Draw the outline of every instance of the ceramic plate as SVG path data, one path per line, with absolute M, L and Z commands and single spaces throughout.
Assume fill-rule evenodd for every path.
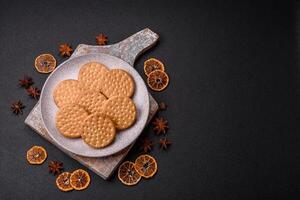
M 102 157 L 114 154 L 125 148 L 134 142 L 141 133 L 146 123 L 149 113 L 149 98 L 147 88 L 143 80 L 134 68 L 124 61 L 116 57 L 109 55 L 99 53 L 101 54 L 92 54 L 76 57 L 68 60 L 61 64 L 50 74 L 43 87 L 40 99 L 41 101 L 41 113 L 43 122 L 51 138 L 57 142 L 61 147 L 75 154 L 88 157 Z M 124 70 L 130 74 L 134 80 L 136 85 L 134 96 L 132 98 L 136 106 L 137 112 L 137 118 L 135 124 L 131 127 L 117 133 L 115 140 L 111 145 L 101 149 L 96 149 L 89 146 L 80 138 L 74 139 L 67 138 L 60 134 L 55 125 L 55 117 L 58 110 L 53 98 L 53 92 L 58 83 L 66 79 L 77 79 L 79 71 L 82 65 L 93 61 L 103 63 L 110 69 L 118 68 Z

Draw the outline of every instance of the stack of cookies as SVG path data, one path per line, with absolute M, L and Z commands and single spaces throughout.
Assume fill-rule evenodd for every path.
M 59 109 L 56 115 L 56 124 L 57 128 L 62 135 L 69 138 L 77 138 L 81 137 L 88 145 L 94 148 L 102 148 L 107 146 L 113 142 L 117 131 L 126 129 L 134 124 L 136 117 L 136 108 L 134 103 L 131 98 L 134 95 L 135 85 L 133 78 L 125 71 L 120 69 L 114 69 L 110 70 L 103 64 L 96 62 L 89 62 L 81 67 L 78 77 L 78 80 L 70 79 L 60 82 L 56 87 L 53 94 L 54 101 Z

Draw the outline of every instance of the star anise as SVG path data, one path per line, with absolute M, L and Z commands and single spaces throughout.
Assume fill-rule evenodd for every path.
M 61 56 L 66 57 L 70 57 L 73 50 L 70 45 L 66 44 L 61 44 L 59 47 L 59 51 Z
M 19 100 L 20 101 L 13 102 L 11 105 L 11 109 L 13 113 L 17 115 L 19 114 L 23 114 L 23 111 L 22 111 L 25 107 L 21 101 Z
M 162 138 L 159 140 L 160 148 L 165 150 L 169 148 L 167 147 L 173 143 L 166 138 Z
M 167 107 L 166 103 L 162 102 L 160 102 L 159 105 L 159 109 L 162 110 L 166 110 L 167 108 Z
M 49 173 L 52 173 L 53 175 L 60 174 L 63 170 L 63 163 L 58 161 L 50 161 L 48 165 L 49 171 Z
M 108 41 L 107 35 L 106 37 L 104 34 L 98 34 L 100 35 L 96 36 L 96 41 L 98 45 L 106 45 Z
M 145 138 L 141 141 L 140 145 L 140 149 L 145 153 L 146 153 L 151 151 L 153 147 L 153 143 L 150 139 L 146 138 Z
M 156 119 L 152 122 L 154 126 L 153 130 L 155 131 L 158 136 L 160 134 L 163 133 L 165 134 L 168 129 L 169 128 L 167 124 L 168 124 L 168 121 L 164 119 L 161 117 L 159 118 L 154 118 Z
M 38 88 L 30 86 L 27 90 L 28 95 L 33 98 L 37 100 L 39 98 L 40 94 L 40 90 Z
M 22 80 L 21 78 L 19 81 L 19 85 L 22 87 L 26 88 L 26 89 L 32 85 L 34 83 L 31 77 L 27 76 L 24 76 Z

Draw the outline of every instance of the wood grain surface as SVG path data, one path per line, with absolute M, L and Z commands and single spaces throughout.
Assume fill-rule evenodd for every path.
M 86 55 L 92 53 L 106 53 L 118 57 L 122 59 L 128 63 L 133 66 L 136 58 L 142 53 L 146 50 L 152 47 L 156 43 L 158 39 L 158 35 L 147 28 L 116 44 L 103 46 L 96 46 L 80 44 L 75 50 L 71 57 L 71 58 L 82 55 Z M 121 151 L 116 154 L 110 156 L 97 158 L 93 158 L 80 156 L 67 151 L 62 149 L 58 144 L 51 139 L 43 124 L 41 116 L 40 105 L 39 101 L 32 110 L 26 119 L 25 123 L 47 140 L 74 159 L 84 165 L 104 179 L 108 179 L 114 171 L 130 150 L 134 143 L 128 147 Z M 158 104 L 154 99 L 149 93 L 150 103 L 150 109 L 148 118 L 147 123 L 149 122 L 158 110 Z

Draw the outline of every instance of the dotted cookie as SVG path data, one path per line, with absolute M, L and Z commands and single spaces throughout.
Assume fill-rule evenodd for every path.
M 125 96 L 130 97 L 133 95 L 135 87 L 134 81 L 130 75 L 126 72 L 124 70 L 118 69 L 112 69 L 104 76 L 101 82 L 101 92 L 108 98 L 112 97 L 113 96 Z
M 81 87 L 82 87 L 89 90 L 96 91 L 101 91 L 101 81 L 106 75 L 109 71 L 107 67 L 103 64 L 95 62 L 89 62 L 81 67 L 80 72 L 79 70 L 78 80 L 80 83 Z
M 89 145 L 94 148 L 102 148 L 108 145 L 113 142 L 114 138 L 115 138 L 116 130 L 113 123 L 109 118 L 102 114 L 93 114 L 88 117 L 85 121 L 83 125 L 83 130 L 82 137 L 85 142 Z
M 76 102 L 79 105 L 83 107 L 90 113 L 100 113 L 102 109 L 102 105 L 105 100 L 106 102 L 106 97 L 99 92 L 87 91 L 81 93 Z
M 103 113 L 109 117 L 114 123 L 116 128 L 120 130 L 123 130 L 129 127 L 135 122 L 136 116 L 136 108 L 134 103 L 130 98 L 122 96 L 116 96 L 109 98 L 103 105 Z
M 82 125 L 84 121 L 88 116 L 88 112 L 86 112 L 84 108 L 78 105 L 74 105 L 70 104 L 68 105 L 63 107 L 57 112 L 56 119 L 56 126 L 60 133 L 65 136 L 71 138 L 76 138 L 81 136 L 82 132 Z
M 59 108 L 69 104 L 74 104 L 76 100 L 80 94 L 81 93 L 81 89 L 77 80 L 69 79 L 67 80 L 65 80 L 59 83 L 54 90 L 53 96 L 54 100 L 54 101 Z

